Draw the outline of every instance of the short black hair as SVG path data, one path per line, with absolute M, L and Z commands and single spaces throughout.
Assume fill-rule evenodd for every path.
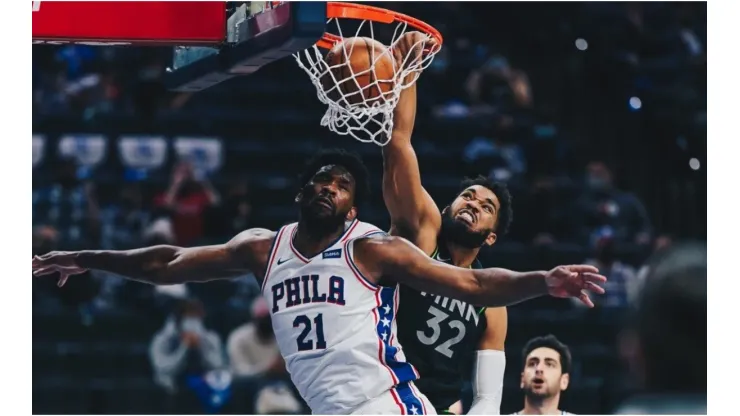
M 526 367 L 527 357 L 533 350 L 540 348 L 549 348 L 559 353 L 561 365 L 562 374 L 569 374 L 571 370 L 572 360 L 570 349 L 553 335 L 549 333 L 549 335 L 532 338 L 524 346 L 522 354 L 523 367 Z
M 649 391 L 695 393 L 706 392 L 707 380 L 707 243 L 681 243 L 667 249 L 659 251 L 648 262 L 645 281 L 629 323 L 637 334 L 644 358 L 645 386 Z M 678 377 L 673 376 L 678 367 L 684 376 Z
M 504 235 L 508 232 L 513 219 L 512 196 L 506 184 L 501 182 L 496 182 L 485 176 L 481 175 L 474 178 L 465 178 L 461 183 L 461 187 L 458 195 L 471 186 L 478 185 L 486 188 L 492 191 L 498 198 L 500 205 L 497 224 L 495 229 L 500 236 Z
M 365 165 L 360 156 L 353 152 L 349 152 L 341 149 L 326 149 L 319 152 L 308 161 L 299 177 L 299 183 L 301 188 L 307 184 L 321 167 L 329 165 L 337 165 L 343 167 L 351 174 L 355 181 L 355 205 L 358 206 L 364 202 L 369 195 L 369 173 Z

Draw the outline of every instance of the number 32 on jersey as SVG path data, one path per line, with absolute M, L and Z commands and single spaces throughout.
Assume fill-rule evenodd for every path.
M 419 341 L 425 345 L 434 345 L 439 339 L 442 331 L 440 326 L 445 325 L 455 331 L 456 335 L 451 338 L 446 340 L 435 347 L 434 349 L 448 358 L 452 358 L 453 354 L 452 347 L 464 339 L 466 332 L 466 328 L 462 321 L 452 319 L 448 321 L 449 314 L 432 305 L 428 310 L 432 317 L 426 321 L 428 329 L 424 331 L 417 331 L 417 337 Z M 431 335 L 427 334 L 431 329 Z

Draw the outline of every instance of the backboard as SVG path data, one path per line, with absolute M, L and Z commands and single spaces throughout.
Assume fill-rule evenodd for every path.
M 273 2 L 173 1 L 33 1 L 33 44 L 55 44 L 76 43 L 105 46 L 133 46 L 162 45 L 174 47 L 173 62 L 165 79 L 167 86 L 176 91 L 199 91 L 236 76 L 250 74 L 269 63 L 309 47 L 318 41 L 324 33 L 326 21 L 326 2 Z

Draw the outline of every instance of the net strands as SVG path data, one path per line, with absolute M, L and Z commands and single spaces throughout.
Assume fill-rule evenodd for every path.
M 349 135 L 362 142 L 373 143 L 383 146 L 389 142 L 393 125 L 393 111 L 398 102 L 402 90 L 412 85 L 418 78 L 421 72 L 429 66 L 438 50 L 426 50 L 416 61 L 412 52 L 405 56 L 403 62 L 396 62 L 391 48 L 387 48 L 383 53 L 374 55 L 370 67 L 366 70 L 355 73 L 348 64 L 353 48 L 341 48 L 345 62 L 331 67 L 324 59 L 322 51 L 316 44 L 311 47 L 294 55 L 298 64 L 309 76 L 316 89 L 319 100 L 328 107 L 321 121 L 321 125 L 340 135 Z M 374 66 L 386 55 L 394 62 L 395 74 L 392 79 L 383 79 L 378 77 Z M 392 46 L 410 28 L 406 22 L 397 22 L 390 45 Z M 359 36 L 364 26 L 368 24 L 371 38 L 376 39 L 372 21 L 362 20 L 354 36 Z M 372 74 L 370 83 L 362 88 L 356 78 L 368 73 Z M 340 39 L 345 39 L 338 17 L 327 20 L 327 24 L 336 24 Z M 338 80 L 334 70 L 341 67 L 350 72 L 350 77 Z M 364 92 L 370 89 L 381 92 L 376 96 L 366 100 Z M 331 88 L 326 89 L 320 80 L 331 76 Z M 347 94 L 345 83 L 354 82 L 356 88 Z M 423 41 L 419 41 L 410 51 L 421 50 Z M 382 83 L 386 89 L 392 85 L 391 91 L 383 92 Z

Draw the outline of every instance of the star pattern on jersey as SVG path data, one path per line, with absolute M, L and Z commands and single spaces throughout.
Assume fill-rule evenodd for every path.
M 381 320 L 381 321 L 384 327 L 388 327 L 390 324 L 392 322 L 385 317 Z
M 415 407 L 415 405 L 412 405 L 410 408 L 411 414 L 416 415 L 420 414 L 418 412 L 418 408 Z
M 381 334 L 383 341 L 386 341 L 387 339 L 388 333 L 385 331 Z
M 390 313 L 390 308 L 391 310 L 390 306 L 386 305 L 382 308 L 384 311 L 386 316 L 387 315 Z

